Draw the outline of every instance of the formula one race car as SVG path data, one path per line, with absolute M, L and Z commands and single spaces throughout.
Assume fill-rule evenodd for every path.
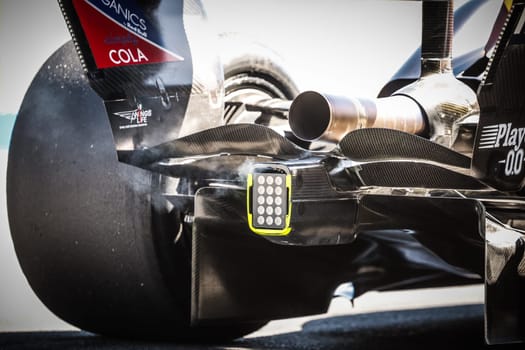
M 325 312 L 337 286 L 351 281 L 355 298 L 369 291 L 486 283 L 486 340 L 490 344 L 525 340 L 525 201 L 523 197 L 525 181 L 525 0 L 503 1 L 489 39 L 477 50 L 452 59 L 454 16 L 452 1 L 422 1 L 422 48 L 372 100 L 329 95 L 314 91 L 299 91 L 278 60 L 267 51 L 235 46 L 220 56 L 207 29 L 202 3 L 192 0 L 58 0 L 73 39 L 55 52 L 43 65 L 26 93 L 13 131 L 8 160 L 7 193 L 10 228 L 19 261 L 33 290 L 54 314 L 82 329 L 111 336 L 170 338 L 230 339 L 252 332 L 270 320 Z M 486 1 L 468 1 L 455 12 L 456 28 Z

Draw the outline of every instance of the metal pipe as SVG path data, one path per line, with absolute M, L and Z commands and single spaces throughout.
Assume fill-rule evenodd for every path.
M 378 127 L 395 129 L 415 134 L 423 132 L 426 128 L 425 117 L 418 104 L 408 96 L 394 96 L 383 98 L 373 99 L 353 98 L 323 94 L 313 91 L 307 91 L 298 95 L 291 104 L 288 117 L 291 130 L 299 138 L 306 141 L 312 141 L 319 140 L 336 143 L 340 141 L 348 132 L 361 128 L 370 127 Z
M 470 117 L 479 115 L 479 105 L 476 92 L 454 76 L 452 65 L 452 49 L 454 21 L 453 0 L 423 1 L 423 12 L 421 58 L 421 75 L 419 79 L 411 84 L 396 91 L 394 95 L 403 95 L 411 98 L 419 104 L 424 112 L 428 123 L 428 132 L 430 140 L 450 148 L 454 148 L 461 129 L 461 123 Z M 462 154 L 471 152 L 463 150 Z

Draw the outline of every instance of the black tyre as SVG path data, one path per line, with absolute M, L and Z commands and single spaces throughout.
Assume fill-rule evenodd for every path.
M 287 101 L 291 102 L 301 91 L 289 71 L 283 58 L 267 46 L 259 42 L 254 41 L 238 33 L 225 33 L 220 36 L 221 58 L 224 74 L 225 108 L 223 116 L 224 124 L 245 123 L 253 123 L 275 128 L 277 130 L 284 130 L 284 135 L 291 141 L 304 148 L 309 148 L 310 143 L 299 139 L 293 134 L 289 128 L 286 108 L 282 112 L 271 114 L 247 109 L 244 105 L 256 102 L 274 100 L 273 107 L 278 105 L 285 106 Z
M 247 115 L 228 113 L 228 105 L 233 103 L 269 99 L 293 100 L 299 93 L 299 89 L 287 70 L 284 60 L 275 52 L 261 43 L 249 39 L 237 33 L 220 34 L 221 58 L 224 74 L 224 85 L 226 106 L 225 124 L 240 122 L 252 122 Z
M 233 323 L 211 328 L 190 328 L 191 270 L 191 252 L 187 229 L 181 222 L 182 211 L 168 210 L 164 200 L 155 190 L 156 174 L 118 162 L 110 127 L 102 101 L 88 85 L 73 45 L 70 41 L 54 53 L 38 72 L 25 96 L 13 131 L 8 160 L 7 181 L 7 197 L 10 228 L 19 262 L 32 288 L 45 305 L 60 318 L 84 330 L 105 335 L 144 338 L 230 339 L 242 336 L 261 327 L 262 323 Z

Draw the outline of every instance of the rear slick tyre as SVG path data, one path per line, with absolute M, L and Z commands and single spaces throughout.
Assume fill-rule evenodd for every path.
M 176 240 L 174 236 L 183 228 L 179 213 L 167 210 L 163 198 L 155 193 L 156 174 L 118 162 L 110 126 L 102 101 L 89 86 L 72 43 L 68 42 L 51 56 L 36 75 L 25 96 L 14 127 L 8 158 L 7 181 L 7 199 L 10 228 L 18 260 L 29 283 L 40 300 L 57 316 L 80 329 L 109 336 L 156 339 L 177 338 L 205 340 L 226 340 L 240 337 L 261 327 L 264 323 L 234 323 L 212 328 L 190 327 L 191 271 L 191 246 L 188 237 Z

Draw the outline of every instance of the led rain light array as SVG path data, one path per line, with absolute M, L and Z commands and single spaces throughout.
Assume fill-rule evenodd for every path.
M 263 165 L 255 167 L 248 176 L 247 182 L 247 206 L 248 222 L 251 230 L 257 234 L 264 235 L 284 236 L 289 234 L 291 230 L 290 224 L 291 202 L 291 176 L 289 170 L 283 165 Z

